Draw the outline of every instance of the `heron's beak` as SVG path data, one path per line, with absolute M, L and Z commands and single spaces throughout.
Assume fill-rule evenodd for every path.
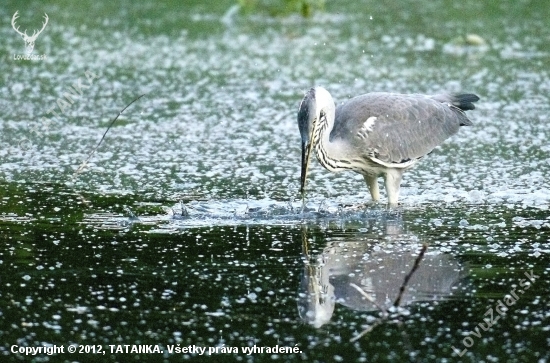
M 315 89 L 312 88 L 304 97 L 300 105 L 297 117 L 298 125 L 300 131 L 302 148 L 301 171 L 301 180 L 300 191 L 303 200 L 305 194 L 305 187 L 308 169 L 313 143 L 313 137 L 316 126 L 316 112 L 315 93 Z
M 310 141 L 303 141 L 302 144 L 302 150 L 301 173 L 301 183 L 300 192 L 302 196 L 303 197 L 304 197 L 305 191 L 305 187 L 308 170 L 309 162 L 313 143 Z

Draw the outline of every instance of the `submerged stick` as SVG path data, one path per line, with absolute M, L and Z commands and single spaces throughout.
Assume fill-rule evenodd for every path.
M 414 264 L 410 272 L 406 275 L 402 285 L 401 285 L 399 293 L 393 305 L 395 307 L 399 307 L 407 285 L 410 279 L 418 268 L 423 257 L 428 247 L 428 243 L 424 243 L 420 252 L 416 259 Z
M 370 302 L 377 308 L 385 315 L 387 315 L 386 309 L 378 304 L 375 299 L 368 294 L 362 289 L 357 285 L 353 283 L 350 283 L 350 286 L 357 290 L 363 297 Z
M 86 167 L 88 162 L 96 151 L 97 151 L 99 147 L 102 143 L 111 127 L 112 127 L 121 114 L 131 105 L 138 100 L 144 96 L 146 94 L 142 94 L 129 103 L 129 104 L 120 111 L 119 112 L 117 116 L 113 119 L 107 129 L 98 143 L 88 156 L 85 161 L 83 161 L 74 173 L 72 177 L 73 181 L 82 171 Z
M 352 343 L 358 340 L 370 332 L 384 321 L 384 319 L 379 319 L 373 324 L 354 337 L 350 339 L 350 343 L 351 341 Z
M 354 342 L 372 331 L 376 327 L 388 319 L 388 315 L 387 310 L 383 307 L 378 305 L 375 299 L 373 298 L 357 285 L 350 283 L 350 285 L 361 293 L 365 298 L 376 306 L 381 312 L 382 316 L 373 324 L 369 327 L 354 337 L 350 339 L 350 342 Z M 428 247 L 428 243 L 424 243 L 418 255 L 410 272 L 406 275 L 402 285 L 401 285 L 398 296 L 393 304 L 394 307 L 399 307 L 405 291 L 407 285 L 414 274 L 418 268 Z

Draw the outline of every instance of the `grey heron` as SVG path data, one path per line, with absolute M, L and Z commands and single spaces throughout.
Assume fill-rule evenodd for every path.
M 389 205 L 398 204 L 399 191 L 403 172 L 413 167 L 420 159 L 458 131 L 459 127 L 472 125 L 464 111 L 474 109 L 479 97 L 473 94 L 443 94 L 431 95 L 375 92 L 357 96 L 336 107 L 332 97 L 328 91 L 321 87 L 315 87 L 307 92 L 300 105 L 297 118 L 301 137 L 302 156 L 301 163 L 301 187 L 300 192 L 304 195 L 310 157 L 313 148 L 320 164 L 328 170 L 334 172 L 349 170 L 362 174 L 374 201 L 379 201 L 378 176 L 384 176 Z

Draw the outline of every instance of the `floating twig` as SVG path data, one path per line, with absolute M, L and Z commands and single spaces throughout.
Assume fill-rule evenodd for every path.
M 138 100 L 144 96 L 146 94 L 142 94 L 136 98 L 132 101 L 118 113 L 118 114 L 111 122 L 107 129 L 98 143 L 88 156 L 85 161 L 83 161 L 74 173 L 72 177 L 73 182 L 82 171 L 87 165 L 88 162 L 96 151 L 97 151 L 99 147 L 102 143 L 111 127 L 112 127 L 121 114 L 131 105 Z

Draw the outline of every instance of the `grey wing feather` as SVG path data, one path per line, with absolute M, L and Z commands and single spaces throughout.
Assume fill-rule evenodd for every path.
M 352 157 L 374 157 L 384 162 L 393 163 L 400 163 L 421 157 L 427 154 L 449 137 L 457 132 L 461 125 L 471 125 L 470 121 L 460 107 L 461 103 L 460 96 L 440 95 L 433 96 L 396 94 L 388 93 L 369 93 L 352 99 L 336 108 L 335 124 L 330 136 L 331 141 L 338 141 L 346 146 L 348 153 L 353 153 Z M 468 109 L 469 105 L 473 106 L 474 99 L 466 97 L 464 109 Z

